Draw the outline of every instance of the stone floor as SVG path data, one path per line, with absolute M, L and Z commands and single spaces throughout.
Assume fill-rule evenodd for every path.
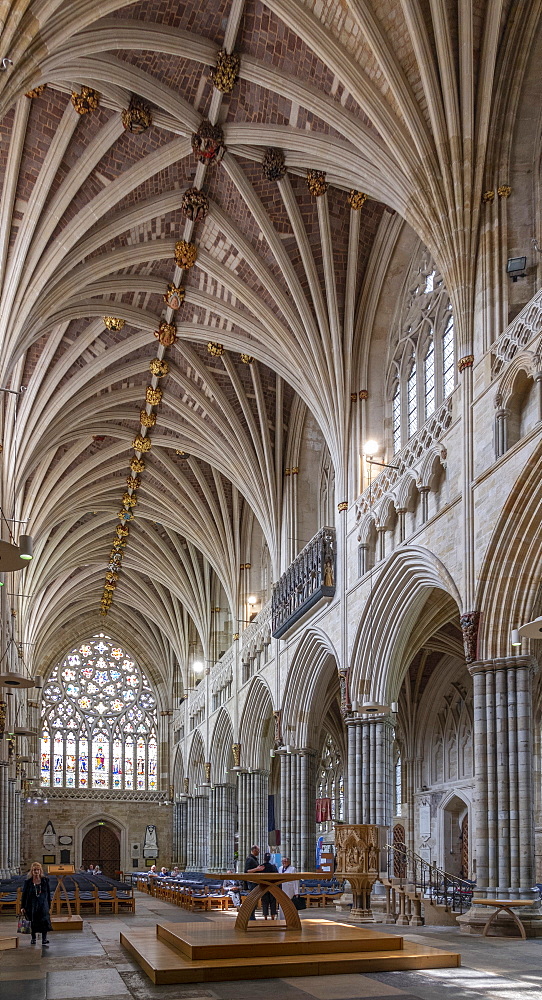
M 542 1000 L 542 940 L 488 939 L 464 937 L 452 928 L 419 928 L 416 933 L 404 933 L 404 937 L 415 942 L 445 947 L 461 952 L 462 968 L 418 972 L 398 972 L 200 984 L 154 986 L 118 943 L 121 928 L 149 926 L 160 920 L 185 922 L 225 918 L 223 914 L 210 915 L 194 914 L 138 893 L 136 915 L 94 917 L 85 921 L 83 933 L 52 933 L 49 950 L 31 946 L 29 937 L 21 937 L 18 950 L 0 952 L 0 1000 L 174 1000 L 204 998 L 212 1000 L 357 1000 L 364 997 L 373 1000 L 397 997 L 401 1000 Z M 0 928 L 4 932 L 15 923 L 14 917 L 0 917 Z M 318 917 L 335 918 L 332 911 L 318 910 Z M 385 931 L 400 933 L 408 929 L 388 926 Z

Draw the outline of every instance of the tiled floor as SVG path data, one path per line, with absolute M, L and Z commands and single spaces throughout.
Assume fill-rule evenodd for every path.
M 86 919 L 83 933 L 52 933 L 50 948 L 32 947 L 28 937 L 23 937 L 17 950 L 0 952 L 0 1000 L 183 1000 L 308 1000 L 392 1000 L 396 997 L 400 1000 L 542 1000 L 542 940 L 485 939 L 462 936 L 453 928 L 420 928 L 411 934 L 408 929 L 386 926 L 386 932 L 398 933 L 415 942 L 458 951 L 462 954 L 462 968 L 416 972 L 375 973 L 368 975 L 348 975 L 164 986 L 154 986 L 119 943 L 120 930 L 127 927 L 154 925 L 158 920 L 199 922 L 210 918 L 137 894 L 137 915 L 107 916 Z M 0 920 L 2 929 L 15 924 L 13 917 L 2 916 Z M 332 911 L 319 911 L 318 915 L 333 918 Z

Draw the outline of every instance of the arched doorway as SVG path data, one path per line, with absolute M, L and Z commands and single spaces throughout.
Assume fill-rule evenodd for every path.
M 103 822 L 99 822 L 91 828 L 83 838 L 82 847 L 82 861 L 86 868 L 90 864 L 99 865 L 104 874 L 110 877 L 115 877 L 115 873 L 120 870 L 120 842 L 116 833 Z
M 468 848 L 468 804 L 457 795 L 453 795 L 445 804 L 443 810 L 443 834 L 444 860 L 443 867 L 451 874 L 461 877 L 468 878 L 469 865 Z

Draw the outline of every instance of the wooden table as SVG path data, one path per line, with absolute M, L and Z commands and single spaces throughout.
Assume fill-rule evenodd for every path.
M 236 881 L 244 881 L 256 883 L 255 887 L 249 893 L 239 909 L 235 925 L 236 929 L 249 931 L 249 921 L 258 902 L 265 892 L 271 892 L 276 899 L 285 916 L 287 930 L 301 930 L 301 923 L 298 911 L 290 898 L 281 887 L 282 883 L 308 878 L 312 879 L 321 877 L 321 872 L 272 873 L 266 872 L 259 872 L 253 869 L 244 873 L 228 873 L 220 874 L 214 873 L 205 875 L 211 879 L 232 879 L 234 876 Z
M 509 900 L 487 899 L 474 899 L 472 904 L 479 905 L 494 906 L 496 908 L 489 918 L 483 929 L 482 935 L 486 936 L 492 922 L 500 911 L 504 911 L 510 915 L 518 927 L 522 939 L 526 940 L 526 935 L 524 927 L 517 914 L 513 912 L 513 908 L 532 905 L 531 900 Z

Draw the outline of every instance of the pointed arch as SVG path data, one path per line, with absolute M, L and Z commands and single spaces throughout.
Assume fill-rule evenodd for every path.
M 190 789 L 190 794 L 197 794 L 199 786 L 201 786 L 205 780 L 205 772 L 204 768 L 205 756 L 205 749 L 203 740 L 200 732 L 197 729 L 190 746 L 188 761 L 187 775 L 189 779 Z
M 311 628 L 304 635 L 295 653 L 287 679 L 282 710 L 282 724 L 283 738 L 286 743 L 295 742 L 298 746 L 318 748 L 321 722 L 329 707 L 329 690 L 334 680 L 339 685 L 338 674 L 339 658 L 331 640 L 322 630 Z
M 433 553 L 420 546 L 408 546 L 393 553 L 373 583 L 371 596 L 366 603 L 359 625 L 351 656 L 349 676 L 350 693 L 355 698 L 359 692 L 364 700 L 388 704 L 397 700 L 404 672 L 413 655 L 426 639 L 443 624 L 459 614 L 461 600 L 458 588 L 447 569 Z
M 213 783 L 224 783 L 228 780 L 233 764 L 232 746 L 233 740 L 233 727 L 229 713 L 222 707 L 217 716 L 210 741 L 211 779 Z
M 532 619 L 542 612 L 538 604 L 542 571 L 542 545 L 540 541 L 540 485 L 542 474 L 542 442 L 535 449 L 509 493 L 489 543 L 480 573 L 480 581 L 475 605 L 482 611 L 478 639 L 478 655 L 481 660 L 510 655 L 510 630 Z
M 240 736 L 242 747 L 242 765 L 246 767 L 268 771 L 270 759 L 269 752 L 273 743 L 274 734 L 273 702 L 269 686 L 262 678 L 256 677 L 251 684 L 244 707 L 240 724 Z

